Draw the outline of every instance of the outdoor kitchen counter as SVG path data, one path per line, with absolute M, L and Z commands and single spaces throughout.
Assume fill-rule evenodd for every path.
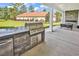
M 27 42 L 28 43 L 30 39 L 29 38 L 29 30 L 28 30 L 25 28 L 15 28 L 13 29 L 2 29 L 2 31 L 0 31 L 0 56 L 7 56 L 20 55 L 24 50 L 24 48 L 27 47 Z M 20 52 L 21 50 L 22 52 Z M 19 51 L 19 49 L 20 49 L 20 50 Z M 26 46 L 25 46 L 25 45 L 26 45 Z
M 42 23 L 30 23 L 29 25 L 28 23 L 26 27 L 20 27 L 12 29 L 0 29 L 0 56 L 12 56 L 15 55 L 13 56 L 20 55 L 26 51 L 30 49 L 43 42 L 44 42 L 45 36 L 45 31 L 43 27 L 42 28 Z
M 0 32 L 0 39 L 5 36 L 10 36 L 15 34 L 24 32 L 28 32 L 30 30 L 24 29 L 19 29 L 10 31 L 9 30 L 7 31 L 6 29 L 6 33 L 4 30 L 4 32 Z

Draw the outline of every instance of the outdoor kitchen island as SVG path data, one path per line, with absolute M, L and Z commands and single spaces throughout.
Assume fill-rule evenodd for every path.
M 2 31 L 0 32 L 0 56 L 17 56 L 17 55 L 21 55 L 23 53 L 28 50 L 39 44 L 40 43 L 44 41 L 44 37 L 45 35 L 44 34 L 45 34 L 45 31 L 44 28 L 43 28 L 42 23 L 31 23 L 32 25 L 37 27 L 36 25 L 40 25 L 40 26 L 38 26 L 38 28 L 41 28 L 39 30 L 35 28 L 36 31 L 32 31 L 32 30 L 28 29 L 29 26 L 28 26 L 28 24 L 25 27 L 19 27 L 20 28 L 10 29 L 10 30 L 9 29 L 6 29 L 5 31 Z M 35 25 L 35 24 L 37 24 Z M 30 24 L 30 23 L 29 23 Z M 34 25 L 33 24 L 34 24 Z M 34 28 L 34 27 L 33 27 Z M 34 29 L 33 30 L 34 30 Z M 33 33 L 32 33 L 33 32 Z M 34 33 L 35 32 L 35 33 Z

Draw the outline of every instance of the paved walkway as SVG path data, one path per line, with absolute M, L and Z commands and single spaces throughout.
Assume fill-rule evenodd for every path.
M 46 31 L 45 42 L 44 42 L 33 48 L 27 52 L 26 52 L 22 55 L 27 56 L 79 56 L 79 29 L 77 29 L 77 31 L 73 29 L 72 31 L 68 29 L 59 29 L 54 32 Z

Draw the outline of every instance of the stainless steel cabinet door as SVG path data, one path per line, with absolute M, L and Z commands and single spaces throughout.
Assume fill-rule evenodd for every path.
M 14 50 L 15 54 L 15 55 L 19 55 L 22 54 L 25 50 L 25 49 L 29 44 L 30 46 L 29 35 L 28 33 L 19 33 L 21 34 L 14 35 L 14 48 L 15 52 Z
M 13 55 L 13 39 L 11 38 L 7 39 L 2 39 L 0 42 L 0 56 L 9 56 Z
M 35 36 L 31 36 L 31 46 L 33 46 L 37 44 L 38 42 L 38 36 L 36 34 Z
M 42 40 L 42 37 L 41 33 L 37 35 L 38 37 L 38 42 L 39 44 Z

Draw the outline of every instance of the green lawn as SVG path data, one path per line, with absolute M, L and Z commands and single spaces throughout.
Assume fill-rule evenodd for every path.
M 62 23 L 60 22 L 55 22 L 51 24 L 54 26 L 58 26 Z M 49 23 L 43 23 L 43 26 L 46 27 L 44 28 L 49 27 Z
M 11 28 L 15 27 L 24 26 L 25 24 L 25 22 L 12 20 L 0 20 L 0 28 L 5 28 L 9 27 L 7 28 L 11 27 Z
M 0 20 L 0 28 L 12 28 L 16 27 L 25 26 L 25 22 L 21 21 L 9 20 Z M 53 24 L 53 26 L 59 26 L 60 24 L 60 22 L 55 22 L 51 24 Z M 48 23 L 43 23 L 43 26 L 46 27 L 44 28 L 49 27 L 49 23 L 47 22 Z

